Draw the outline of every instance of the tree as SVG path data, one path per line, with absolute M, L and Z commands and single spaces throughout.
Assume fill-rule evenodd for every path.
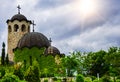
M 9 58 L 7 53 L 6 59 L 5 62 L 6 60 L 6 65 L 10 64 L 9 63 Z
M 30 48 L 16 49 L 16 51 L 14 51 L 15 55 L 14 58 L 15 62 L 23 62 L 25 64 L 26 68 L 31 65 L 30 64 L 32 64 L 33 60 L 38 60 L 41 54 L 43 54 L 43 53 L 45 49 L 46 48 L 40 48 L 40 49 L 36 47 L 31 48 L 29 49 Z M 32 57 L 32 62 L 31 60 Z M 30 63 L 30 62 L 31 62 L 32 63 Z
M 38 60 L 39 64 L 40 74 L 41 72 L 41 77 L 43 77 L 47 76 L 45 77 L 49 76 L 53 76 L 54 73 L 55 75 L 55 70 L 57 66 L 56 65 L 54 56 L 50 55 L 46 56 L 45 55 L 41 55 Z
M 5 44 L 4 41 L 2 45 L 3 49 L 2 47 L 2 51 L 1 64 L 4 65 L 5 65 Z
M 119 69 L 120 65 L 120 48 L 116 47 L 110 47 L 108 50 L 108 52 L 106 56 L 103 58 L 107 61 L 105 62 L 109 64 L 109 74 L 114 77 L 114 82 L 115 82 L 115 76 L 120 75 L 120 67 Z
M 90 70 L 89 70 L 91 75 L 96 76 L 97 74 L 98 72 L 100 76 L 100 77 L 107 73 L 109 70 L 109 66 L 105 61 L 104 57 L 106 54 L 107 53 L 103 50 L 99 50 L 101 51 L 95 52 L 91 57 L 91 61 L 92 59 L 91 64 Z
M 74 56 L 70 55 L 71 56 L 66 56 L 66 57 L 62 59 L 62 63 L 66 70 L 67 74 L 67 76 L 73 76 L 73 74 L 76 70 L 77 72 L 77 68 L 79 64 L 78 63 Z

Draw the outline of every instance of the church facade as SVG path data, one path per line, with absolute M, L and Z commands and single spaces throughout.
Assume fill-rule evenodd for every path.
M 34 22 L 31 22 L 33 21 L 27 19 L 25 16 L 20 13 L 20 6 L 18 6 L 18 14 L 15 14 L 12 18 L 7 20 L 8 30 L 8 38 L 7 43 L 8 41 L 8 47 L 7 51 L 9 56 L 9 60 L 12 61 L 13 61 L 14 57 L 14 49 L 18 48 L 21 49 L 25 47 L 29 48 L 36 47 L 40 48 L 45 47 L 46 49 L 44 54 L 60 54 L 60 52 L 56 47 L 52 46 L 51 45 L 51 38 L 49 41 L 48 38 L 46 36 L 41 33 L 37 32 L 34 32 L 34 24 L 35 26 Z M 30 28 L 31 23 L 33 26 L 33 32 L 30 32 L 31 26 Z

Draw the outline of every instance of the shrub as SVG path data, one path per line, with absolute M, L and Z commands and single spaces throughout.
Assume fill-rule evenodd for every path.
M 110 77 L 106 75 L 102 77 L 101 80 L 103 82 L 111 82 Z
M 117 79 L 116 82 L 120 82 L 120 79 Z
M 40 74 L 40 78 L 42 78 L 46 77 L 46 74 Z
M 22 70 L 20 69 L 15 69 L 14 71 L 14 75 L 18 76 L 20 79 L 21 80 L 25 79 L 24 78 L 24 75 Z
M 33 72 L 34 72 L 36 79 L 39 79 L 39 70 L 37 66 L 34 66 Z
M 79 74 L 78 76 L 77 74 L 76 81 L 77 82 L 84 82 L 84 78 L 83 75 Z
M 90 76 L 92 80 L 92 81 L 96 79 L 96 77 L 94 76 Z
M 44 82 L 48 82 L 48 79 L 45 79 Z
M 93 79 L 93 82 L 101 82 L 99 81 L 98 81 L 97 77 L 94 81 Z
M 120 76 L 117 76 L 117 79 L 120 79 Z
M 12 74 L 6 74 L 2 79 L 0 82 L 20 82 L 19 78 L 16 76 Z
M 52 79 L 55 81 L 57 81 L 57 78 L 55 77 Z
M 59 80 L 58 78 L 57 82 L 61 82 L 60 78 Z
M 37 67 L 35 66 L 30 66 L 26 72 L 25 75 L 25 80 L 29 82 L 40 82 L 39 76 L 39 72 Z
M 0 78 L 2 78 L 5 74 L 5 70 L 6 69 L 2 68 L 0 70 Z
M 92 79 L 89 77 L 87 77 L 83 80 L 86 80 L 83 82 L 92 82 Z

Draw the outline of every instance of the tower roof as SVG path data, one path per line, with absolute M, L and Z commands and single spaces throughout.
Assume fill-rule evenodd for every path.
M 27 19 L 24 15 L 20 14 L 15 14 L 12 18 L 7 20 L 6 22 L 8 23 L 10 20 L 12 22 L 16 20 L 20 21 L 24 21 L 29 22 L 32 24 L 33 23 L 29 20 L 27 20 Z
M 20 10 L 21 8 L 18 4 L 17 9 L 18 7 L 18 14 L 15 14 L 12 18 L 7 20 L 6 22 L 8 23 L 9 21 L 13 22 L 14 20 L 23 21 L 29 22 L 32 23 L 29 19 L 28 21 L 27 19 L 24 15 L 20 14 Z
M 27 21 L 27 18 L 23 15 L 21 14 L 18 14 L 14 15 L 11 19 L 11 21 L 17 20 L 22 21 L 23 20 Z

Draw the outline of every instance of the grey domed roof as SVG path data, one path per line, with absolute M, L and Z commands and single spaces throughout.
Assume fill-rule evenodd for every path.
M 10 20 L 9 18 L 6 22 L 8 23 L 9 21 L 14 22 L 12 21 L 17 20 L 21 22 L 22 21 L 30 22 L 30 24 L 32 24 L 31 20 L 27 20 L 27 19 L 24 15 L 20 14 L 18 14 L 14 15 Z
M 57 48 L 53 46 L 49 46 L 46 51 L 45 53 L 47 54 L 51 54 L 55 55 L 60 54 L 60 52 Z
M 48 48 L 50 45 L 49 41 L 46 36 L 45 37 L 42 33 L 34 32 L 30 32 L 32 33 L 28 33 L 23 36 L 19 41 L 17 47 L 18 48 L 22 48 L 26 47 L 30 48 L 35 47 L 41 48 L 44 47 Z
M 27 21 L 27 19 L 24 15 L 20 14 L 18 14 L 14 15 L 11 19 L 11 21 L 18 20 L 20 21 L 25 20 Z

